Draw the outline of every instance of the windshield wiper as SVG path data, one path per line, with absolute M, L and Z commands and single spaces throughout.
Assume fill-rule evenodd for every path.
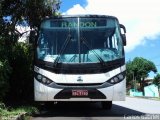
M 94 49 L 91 48 L 91 46 L 89 46 L 89 44 L 85 38 L 83 37 L 81 37 L 81 39 L 88 49 L 91 50 L 100 62 L 102 65 L 105 65 L 105 61 L 101 58 L 101 56 L 96 53 Z
M 70 59 L 69 62 L 71 62 L 75 60 L 77 56 L 75 53 Z
M 54 66 L 56 67 L 58 62 L 60 58 L 60 57 L 67 47 L 68 43 L 70 42 L 71 38 L 70 30 L 69 29 L 69 33 L 62 47 L 61 48 L 59 53 L 54 62 Z

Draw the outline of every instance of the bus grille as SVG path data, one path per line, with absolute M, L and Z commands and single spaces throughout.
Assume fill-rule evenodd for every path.
M 67 87 L 72 86 L 99 86 L 103 84 L 104 83 L 82 83 L 84 84 L 80 83 L 82 84 L 78 83 L 80 84 L 73 83 L 75 84 L 71 83 L 67 83 L 69 84 L 63 83 L 56 83 L 57 85 L 64 86 L 69 86 Z

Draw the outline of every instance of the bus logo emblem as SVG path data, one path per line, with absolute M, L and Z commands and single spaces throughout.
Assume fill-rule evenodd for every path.
M 80 75 L 77 80 L 78 81 L 80 82 L 83 81 L 82 77 Z

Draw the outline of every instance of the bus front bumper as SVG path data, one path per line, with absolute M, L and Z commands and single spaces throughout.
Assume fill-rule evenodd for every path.
M 124 80 L 119 83 L 115 84 L 115 85 L 103 88 L 84 88 L 86 87 L 78 88 L 66 88 L 62 89 L 58 88 L 52 88 L 42 84 L 35 79 L 34 78 L 34 83 L 35 85 L 34 89 L 35 101 L 123 101 L 125 100 L 125 96 L 126 92 L 125 93 L 126 84 L 126 80 Z M 88 91 L 88 95 L 86 96 L 72 96 L 72 91 L 75 90 L 86 90 Z

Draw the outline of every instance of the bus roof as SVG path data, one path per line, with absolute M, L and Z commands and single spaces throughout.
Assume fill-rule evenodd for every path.
M 85 14 L 83 15 L 65 15 L 53 17 L 52 17 L 48 17 L 52 19 L 53 18 L 53 19 L 58 18 L 79 18 L 77 17 L 82 18 L 111 18 L 119 20 L 116 18 L 118 17 L 106 15 L 93 15 L 89 14 Z

